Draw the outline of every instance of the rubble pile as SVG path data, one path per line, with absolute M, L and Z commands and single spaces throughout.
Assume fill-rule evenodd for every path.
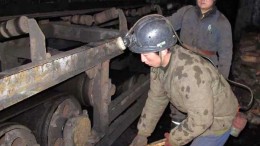
M 237 50 L 235 55 L 234 58 L 234 66 L 233 74 L 235 78 L 235 80 L 244 82 L 247 86 L 253 87 L 258 85 L 259 87 L 260 73 L 260 33 L 255 32 L 251 32 L 246 34 L 241 38 L 239 45 L 239 50 Z
M 238 47 L 235 52 L 233 62 L 232 74 L 235 81 L 244 84 L 248 86 L 252 89 L 255 98 L 255 102 L 252 108 L 248 113 L 248 120 L 253 123 L 256 124 L 260 124 L 260 103 L 259 105 L 260 97 L 260 33 L 256 32 L 248 32 L 243 35 L 242 36 L 239 43 Z M 247 96 L 244 100 L 248 101 L 250 97 L 249 97 L 247 93 L 246 97 Z M 244 96 L 245 94 L 244 95 L 240 95 L 240 96 Z

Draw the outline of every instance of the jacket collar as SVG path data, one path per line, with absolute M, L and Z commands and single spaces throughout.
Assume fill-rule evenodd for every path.
M 211 15 L 215 14 L 217 10 L 217 7 L 215 6 L 211 7 L 213 8 L 207 12 L 203 14 L 202 15 L 200 8 L 197 6 L 195 7 L 198 17 L 202 19 Z
M 170 59 L 168 63 L 165 67 L 160 67 L 160 69 L 161 69 L 165 72 L 166 72 L 170 65 L 173 57 L 172 58 L 174 51 L 175 53 L 174 47 L 174 46 L 168 50 L 171 52 Z

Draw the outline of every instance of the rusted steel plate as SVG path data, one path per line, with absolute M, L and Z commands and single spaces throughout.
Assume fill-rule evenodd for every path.
M 83 46 L 60 54 L 52 57 L 46 60 L 32 63 L 3 72 L 1 72 L 0 85 L 0 110 L 4 109 L 27 98 L 40 92 L 61 82 L 74 76 L 91 68 L 100 63 L 110 59 L 123 53 L 122 49 L 125 49 L 122 38 L 119 37 L 97 47 L 91 48 L 89 50 L 87 46 Z

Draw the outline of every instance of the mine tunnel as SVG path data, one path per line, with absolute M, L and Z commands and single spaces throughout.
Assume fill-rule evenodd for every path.
M 168 17 L 183 7 L 189 5 L 196 5 L 196 0 L 0 0 L 0 146 L 126 146 L 130 145 L 137 133 L 137 124 L 148 95 L 150 84 L 150 68 L 140 61 L 140 55 L 131 52 L 124 44 L 124 37 L 132 26 L 142 17 L 151 14 L 158 14 Z M 217 0 L 216 5 L 219 11 L 223 13 L 230 23 L 232 31 L 233 53 L 229 79 L 238 83 L 239 85 L 230 83 L 231 87 L 237 98 L 243 113 L 246 117 L 247 123 L 245 128 L 238 137 L 230 137 L 224 146 L 260 146 L 259 134 L 260 114 L 260 0 Z M 171 111 L 168 105 L 153 133 L 148 139 L 148 143 L 155 143 L 164 138 L 164 133 L 170 131 L 173 125 L 170 117 Z

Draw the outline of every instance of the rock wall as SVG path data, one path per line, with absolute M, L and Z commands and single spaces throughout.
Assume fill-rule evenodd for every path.
M 260 25 L 260 1 L 258 0 L 240 0 L 239 4 L 238 8 L 239 7 L 237 14 L 235 26 L 235 32 L 234 30 L 235 37 L 233 38 L 237 41 L 240 39 L 242 30 L 247 27 L 249 26 L 258 27 L 259 29 Z

